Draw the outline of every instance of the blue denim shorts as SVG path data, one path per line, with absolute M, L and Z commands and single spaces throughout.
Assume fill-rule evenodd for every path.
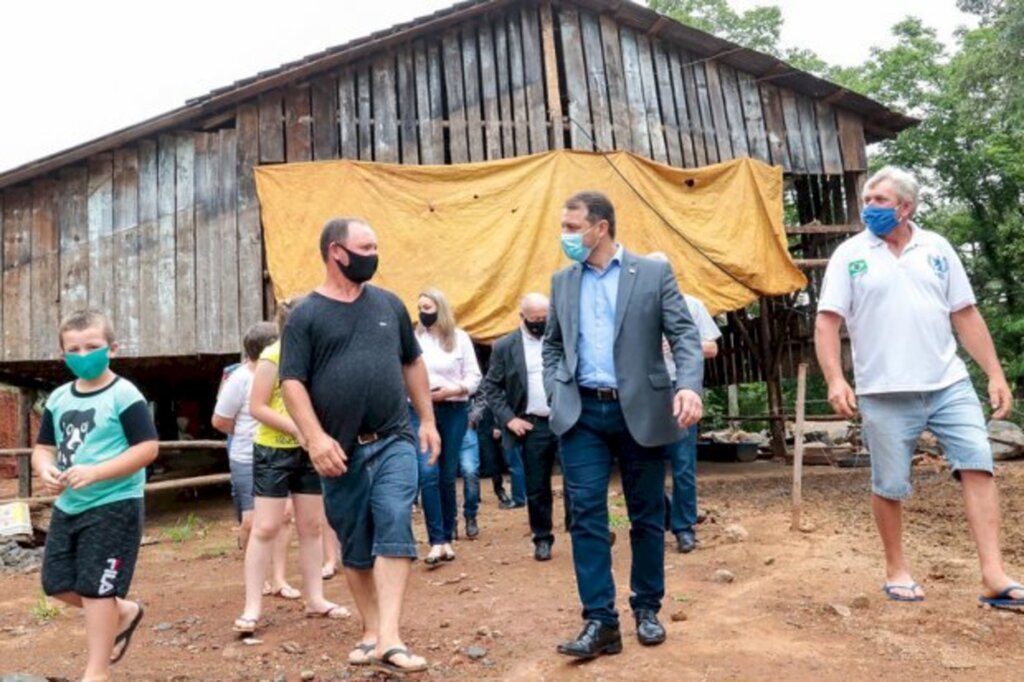
M 253 481 L 253 462 L 244 463 L 229 458 L 231 489 L 232 498 L 238 522 L 242 520 L 242 513 L 254 510 Z
M 861 415 L 863 440 L 871 455 L 872 491 L 881 497 L 894 500 L 905 500 L 912 494 L 911 462 L 918 439 L 925 428 L 933 433 L 941 444 L 953 475 L 959 478 L 959 472 L 965 470 L 993 472 L 992 453 L 980 402 L 969 379 L 966 378 L 946 388 L 928 392 L 903 392 L 857 396 Z
M 397 434 L 366 445 L 358 445 L 349 453 L 346 473 L 337 477 L 321 477 L 327 520 L 338 535 L 342 550 L 342 562 L 345 567 L 363 570 L 372 568 L 376 556 L 417 558 L 416 547 L 412 529 L 412 508 L 418 489 L 418 467 L 415 446 Z

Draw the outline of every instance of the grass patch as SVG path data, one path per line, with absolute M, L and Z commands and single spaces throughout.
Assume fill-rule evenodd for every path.
M 41 591 L 36 602 L 30 610 L 30 614 L 38 623 L 46 623 L 60 615 L 62 611 L 60 607 L 55 604 L 50 603 L 45 593 Z
M 612 511 L 609 516 L 609 524 L 612 529 L 616 530 L 628 528 L 630 525 L 628 515 L 617 513 Z
M 204 548 L 197 554 L 197 558 L 202 559 L 206 559 L 221 558 L 226 556 L 234 549 L 230 546 L 218 545 Z
M 176 543 L 181 544 L 195 537 L 204 537 L 211 524 L 205 521 L 193 513 L 189 513 L 183 522 L 180 518 L 176 525 L 163 530 L 164 536 Z

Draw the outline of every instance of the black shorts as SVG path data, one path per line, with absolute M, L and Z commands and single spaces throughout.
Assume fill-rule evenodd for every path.
M 144 505 L 141 497 L 109 503 L 75 514 L 67 514 L 54 507 L 47 537 L 42 572 L 43 591 L 49 596 L 71 592 L 87 598 L 125 598 L 129 590 L 138 556 L 144 523 Z
M 319 475 L 313 466 L 306 450 L 300 447 L 290 448 L 277 448 L 254 444 L 253 453 L 253 495 L 257 497 L 282 498 L 294 494 L 322 495 L 322 490 Z

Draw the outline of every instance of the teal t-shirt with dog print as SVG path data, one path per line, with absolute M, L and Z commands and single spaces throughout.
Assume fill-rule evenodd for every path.
M 63 472 L 74 465 L 96 465 L 119 456 L 133 445 L 158 438 L 151 413 L 143 395 L 131 382 L 121 377 L 116 377 L 113 382 L 96 391 L 85 393 L 76 390 L 74 381 L 57 388 L 48 398 L 36 443 L 57 448 L 57 467 Z M 144 497 L 145 473 L 144 468 L 124 477 L 99 481 L 78 490 L 64 489 L 54 504 L 66 514 L 77 514 L 101 505 L 123 500 Z

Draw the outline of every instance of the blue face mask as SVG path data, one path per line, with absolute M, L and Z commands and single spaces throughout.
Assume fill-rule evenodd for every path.
M 872 205 L 864 208 L 861 215 L 863 223 L 874 235 L 881 238 L 886 236 L 892 232 L 899 224 L 895 207 L 881 207 Z
M 587 247 L 583 242 L 584 235 L 589 229 L 582 232 L 573 234 L 561 234 L 561 244 L 564 254 L 571 260 L 582 263 L 586 261 L 592 251 L 592 247 Z
M 100 377 L 109 366 L 109 347 L 106 346 L 84 354 L 65 354 L 64 359 L 67 366 L 74 375 L 82 380 L 91 381 Z

